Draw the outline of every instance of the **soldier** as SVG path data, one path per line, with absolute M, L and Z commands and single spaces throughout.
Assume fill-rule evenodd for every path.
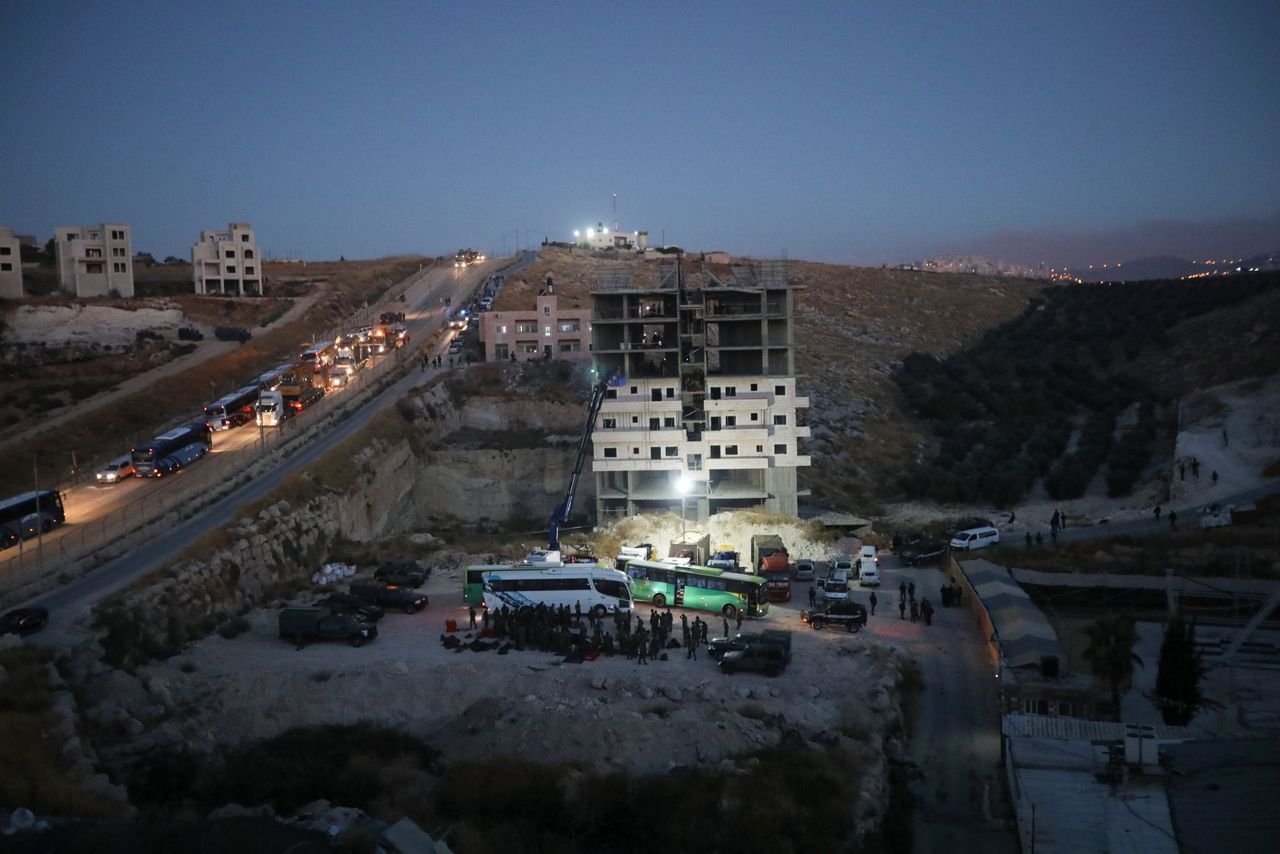
M 729 637 L 729 621 L 726 615 L 723 619 L 723 630 L 724 628 L 723 637 Z
M 919 617 L 919 605 L 913 598 L 910 602 L 910 619 L 912 623 L 917 622 Z
M 815 586 L 811 584 L 809 588 L 808 593 L 809 603 L 811 608 L 816 607 L 816 591 Z
M 877 603 L 877 598 L 874 590 L 869 597 L 870 615 L 874 617 Z
M 911 602 L 915 602 L 915 587 L 914 580 L 908 584 L 908 597 Z
M 682 627 L 682 634 L 684 645 L 689 648 L 690 645 L 690 627 L 688 622 L 687 615 L 683 614 L 681 615 Z
M 648 662 L 647 657 L 647 632 L 642 626 L 638 631 L 636 636 L 637 648 L 637 661 L 638 665 L 647 665 Z
M 743 609 L 739 608 L 736 614 L 736 629 L 740 632 L 742 626 L 743 618 Z
M 905 597 L 899 600 L 900 619 L 905 619 L 906 606 L 906 602 Z
M 905 601 L 907 594 L 907 589 L 905 581 L 900 583 L 899 589 L 900 595 L 900 600 Z
M 477 626 L 477 613 L 475 607 L 471 606 L 469 610 L 470 629 L 474 630 Z
M 926 598 L 922 597 L 920 608 L 925 622 L 926 626 L 931 626 L 931 619 L 934 611 L 933 607 Z

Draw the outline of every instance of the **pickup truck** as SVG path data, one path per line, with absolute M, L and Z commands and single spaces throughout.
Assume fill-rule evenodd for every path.
M 349 586 L 350 595 L 356 599 L 390 608 L 401 610 L 407 614 L 412 614 L 426 607 L 429 601 L 427 595 L 418 591 L 374 582 L 376 583 L 354 583 Z
M 941 559 L 946 553 L 946 544 L 933 540 L 921 537 L 910 543 L 903 546 L 899 552 L 900 562 L 905 566 L 919 566 L 934 563 Z
M 334 593 L 319 602 L 318 605 L 329 608 L 331 613 L 352 615 L 369 622 L 377 622 L 385 616 L 385 609 L 380 605 L 342 593 Z
M 720 637 L 712 639 L 709 643 L 709 654 L 716 659 L 731 651 L 740 651 L 753 643 L 766 642 L 776 643 L 785 646 L 789 654 L 790 642 L 790 633 L 782 630 L 765 630 L 759 633 L 740 633 L 730 637 Z
M 377 638 L 377 626 L 351 616 L 330 614 L 327 608 L 285 608 L 279 612 L 279 636 L 283 639 L 294 640 L 300 649 L 306 640 L 315 639 L 347 640 L 353 647 L 361 647 L 365 642 Z
M 383 561 L 375 573 L 375 580 L 401 587 L 419 588 L 424 583 L 429 575 L 429 570 L 424 569 L 415 561 L 411 559 L 391 559 Z
M 773 639 L 761 639 L 747 644 L 743 649 L 727 651 L 721 658 L 719 664 L 721 671 L 727 675 L 740 671 L 759 672 L 771 677 L 780 674 L 790 661 L 790 632 L 778 632 L 777 634 L 786 636 L 785 642 L 779 642 Z
M 825 624 L 844 625 L 849 632 L 856 633 L 867 623 L 867 613 L 864 607 L 859 603 L 850 601 L 837 601 L 822 609 L 817 609 L 813 611 L 804 610 L 801 614 L 802 622 L 809 624 L 813 630 L 820 630 Z

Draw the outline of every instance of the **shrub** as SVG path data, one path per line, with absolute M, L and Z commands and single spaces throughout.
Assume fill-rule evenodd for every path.
M 242 616 L 237 616 L 222 623 L 217 630 L 219 635 L 225 639 L 232 639 L 242 634 L 250 628 L 248 620 Z
M 189 326 L 178 328 L 177 334 L 178 340 L 189 341 L 203 341 L 204 335 L 199 329 Z

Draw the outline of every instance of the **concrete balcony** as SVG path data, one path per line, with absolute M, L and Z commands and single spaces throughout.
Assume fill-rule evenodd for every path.
M 596 472 L 617 471 L 683 471 L 685 467 L 684 459 L 676 458 L 651 459 L 634 456 L 630 458 L 611 458 L 595 457 L 592 461 L 592 470 Z
M 771 392 L 745 392 L 729 397 L 724 396 L 717 398 L 707 397 L 705 405 L 708 412 L 727 412 L 734 413 L 759 409 L 762 403 L 767 406 L 773 406 L 775 402 L 775 395 Z
M 658 401 L 637 396 L 603 401 L 599 417 L 608 417 L 613 413 L 625 413 L 629 414 L 648 413 L 679 414 L 681 407 L 681 402 L 679 398 L 664 398 Z
M 765 469 L 771 467 L 772 455 L 740 455 L 716 458 L 703 458 L 704 468 L 712 470 L 728 470 Z
M 642 444 L 642 451 L 644 446 L 664 446 L 679 445 L 685 441 L 685 434 L 682 428 L 663 428 L 655 430 L 639 426 L 624 426 L 616 428 L 608 429 L 597 428 L 592 434 L 592 442 L 605 445 L 625 442 Z

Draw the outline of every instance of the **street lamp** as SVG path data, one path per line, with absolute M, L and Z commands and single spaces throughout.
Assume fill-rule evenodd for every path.
M 677 480 L 677 488 L 681 497 L 681 506 L 682 528 L 681 542 L 684 543 L 686 528 L 686 514 L 685 501 L 688 494 L 692 491 L 693 485 L 692 479 L 686 474 L 682 474 Z

